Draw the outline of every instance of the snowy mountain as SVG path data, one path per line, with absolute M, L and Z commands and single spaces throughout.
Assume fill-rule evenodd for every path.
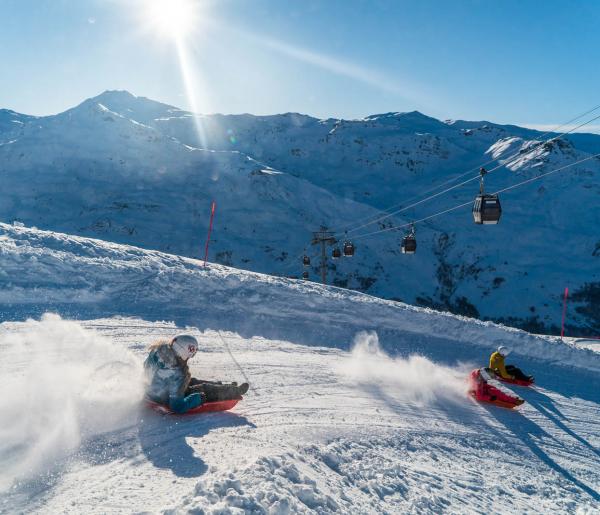
M 274 116 L 228 115 L 195 116 L 182 110 L 124 92 L 107 92 L 57 116 L 34 118 L 6 111 L 0 112 L 0 159 L 3 188 L 0 192 L 0 219 L 195 257 L 202 257 L 211 199 L 219 203 L 210 256 L 215 262 L 265 273 L 298 276 L 301 272 L 300 255 L 306 251 L 312 256 L 311 279 L 318 280 L 318 249 L 310 245 L 312 233 L 323 224 L 338 231 L 338 238 L 344 238 L 343 228 L 356 228 L 377 217 L 377 211 L 395 205 L 405 206 L 433 187 L 492 159 L 506 160 L 515 151 L 530 149 L 541 133 L 528 129 L 485 122 L 440 121 L 417 112 L 374 115 L 361 120 L 321 120 L 293 113 Z M 362 238 L 380 227 L 404 224 L 472 199 L 478 190 L 476 181 L 384 221 L 349 232 L 357 247 L 356 257 L 329 263 L 329 280 L 334 284 L 389 298 L 504 322 L 542 332 L 557 331 L 561 316 L 561 295 L 566 285 L 572 293 L 567 322 L 569 334 L 600 334 L 600 235 L 600 214 L 593 208 L 600 192 L 600 160 L 594 159 L 501 196 L 504 212 L 499 226 L 474 226 L 469 206 L 417 226 L 418 254 L 403 257 L 398 249 L 402 232 L 391 231 Z M 486 185 L 493 191 L 586 157 L 600 149 L 600 136 L 577 134 L 555 143 L 539 146 L 508 167 L 490 173 Z M 202 126 L 202 142 L 196 131 Z
M 12 513 L 314 513 L 471 513 L 476 512 L 593 513 L 600 502 L 598 458 L 600 407 L 599 388 L 600 354 L 554 337 L 532 335 L 522 331 L 382 299 L 344 289 L 241 271 L 174 255 L 64 234 L 0 224 L 0 350 L 7 365 L 0 377 L 0 512 Z M 191 365 L 193 374 L 209 379 L 242 380 L 233 355 L 254 387 L 232 412 L 185 417 L 162 416 L 141 407 L 141 363 L 149 342 L 185 330 L 198 336 L 202 347 Z M 481 365 L 500 342 L 514 349 L 511 360 L 536 376 L 536 388 L 518 390 L 527 403 L 515 411 L 483 406 L 466 396 L 464 377 L 472 367 Z
M 7 109 L 0 109 L 0 145 L 8 142 L 10 137 L 12 136 L 16 138 L 21 134 L 22 130 L 26 124 L 36 119 L 34 118 L 36 117 L 24 115 Z

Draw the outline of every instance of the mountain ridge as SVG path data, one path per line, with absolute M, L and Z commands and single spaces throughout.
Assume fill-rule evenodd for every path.
M 579 295 L 568 320 L 575 330 L 600 334 L 600 322 L 597 318 L 598 242 L 590 228 L 599 225 L 598 214 L 580 207 L 593 204 L 598 192 L 598 161 L 591 161 L 528 188 L 509 193 L 501 223 L 496 227 L 474 227 L 468 209 L 417 226 L 419 250 L 415 257 L 401 256 L 398 244 L 404 229 L 364 238 L 365 233 L 404 224 L 473 198 L 479 189 L 474 182 L 425 204 L 357 230 L 392 205 L 406 206 L 434 187 L 453 178 L 488 161 L 508 164 L 486 178 L 486 186 L 494 190 L 514 184 L 517 176 L 530 177 L 589 155 L 570 134 L 563 143 L 538 144 L 539 131 L 522 128 L 512 133 L 504 126 L 448 124 L 417 112 L 385 113 L 360 120 L 322 120 L 292 113 L 267 117 L 248 115 L 208 115 L 199 117 L 205 132 L 205 147 L 200 150 L 195 117 L 185 111 L 122 91 L 108 91 L 56 116 L 33 118 L 0 133 L 1 176 L 5 187 L 0 193 L 0 219 L 196 257 L 200 256 L 208 206 L 216 198 L 218 209 L 211 254 L 216 262 L 266 273 L 297 276 L 303 272 L 299 257 L 306 252 L 315 258 L 308 271 L 312 280 L 319 277 L 318 256 L 310 244 L 312 233 L 324 224 L 341 232 L 335 236 L 342 241 L 344 227 L 352 229 L 347 237 L 356 241 L 357 252 L 353 260 L 329 261 L 328 278 L 335 285 L 482 318 L 506 321 L 533 330 L 556 332 L 560 319 L 560 296 L 565 284 Z M 564 245 L 565 233 L 576 242 L 575 252 Z M 509 165 L 508 159 L 515 152 L 526 153 Z M 580 213 L 576 224 L 571 213 Z
M 502 124 L 485 120 L 470 120 L 456 119 L 440 120 L 425 114 L 417 110 L 409 111 L 391 111 L 383 113 L 375 113 L 356 118 L 318 117 L 306 113 L 294 112 L 267 114 L 239 113 L 193 113 L 164 102 L 154 100 L 148 97 L 136 95 L 127 90 L 108 89 L 94 96 L 85 99 L 74 107 L 66 109 L 55 114 L 40 116 L 26 114 L 7 108 L 0 108 L 0 114 L 9 113 L 16 116 L 37 119 L 48 118 L 75 109 L 85 103 L 91 101 L 101 103 L 105 102 L 109 103 L 114 102 L 120 103 L 126 101 L 144 103 L 176 112 L 191 116 L 206 117 L 237 117 L 270 118 L 297 116 L 309 118 L 316 121 L 340 121 L 357 122 L 380 118 L 399 118 L 409 115 L 415 115 L 427 119 L 436 121 L 446 125 L 457 125 L 463 128 L 469 128 L 487 126 L 501 127 L 521 130 L 540 135 L 545 134 L 556 135 L 556 131 L 544 131 L 521 126 L 514 124 Z M 600 139 L 600 135 L 595 133 L 578 132 L 569 136 L 580 135 L 589 136 Z

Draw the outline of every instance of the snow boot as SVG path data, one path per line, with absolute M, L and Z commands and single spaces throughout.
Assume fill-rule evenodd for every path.
M 246 394 L 249 388 L 249 384 L 247 383 L 243 383 L 237 387 L 238 389 L 239 395 L 242 396 Z M 234 384 L 236 384 L 235 382 Z

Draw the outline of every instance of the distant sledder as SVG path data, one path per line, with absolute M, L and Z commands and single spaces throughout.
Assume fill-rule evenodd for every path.
M 495 373 L 489 368 L 474 369 L 469 376 L 469 394 L 473 396 L 477 401 L 490 403 L 501 407 L 510 408 L 514 408 L 524 403 L 524 400 L 514 393 L 501 385 L 496 379 Z
M 149 406 L 163 413 L 195 413 L 227 410 L 233 408 L 247 391 L 250 386 L 246 383 L 238 386 L 237 383 L 224 384 L 220 382 L 206 381 L 192 378 L 188 366 L 187 361 L 196 354 L 198 347 L 197 339 L 190 335 L 180 334 L 169 340 L 158 341 L 150 347 L 150 352 L 144 363 L 147 380 L 146 399 Z
M 494 373 L 499 380 L 507 383 L 516 384 L 522 386 L 529 386 L 534 383 L 534 377 L 525 375 L 520 369 L 512 365 L 505 365 L 505 359 L 510 353 L 510 349 L 504 346 L 500 346 L 491 356 L 489 362 L 489 367 Z
M 500 382 L 510 383 L 522 386 L 529 386 L 533 384 L 534 380 L 533 376 L 527 376 L 517 367 L 510 365 L 505 365 L 505 359 L 511 351 L 505 346 L 500 346 L 490 357 L 489 367 L 473 370 L 469 377 L 469 393 L 477 400 L 481 402 L 487 402 L 499 406 L 507 408 L 513 408 L 523 404 L 524 400 L 510 390 L 502 386 Z

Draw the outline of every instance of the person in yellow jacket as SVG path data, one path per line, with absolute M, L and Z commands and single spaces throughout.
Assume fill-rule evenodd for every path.
M 489 368 L 493 370 L 497 375 L 505 379 L 514 379 L 514 376 L 506 370 L 505 362 L 505 358 L 511 352 L 508 348 L 504 346 L 500 346 L 490 357 L 489 364 Z
M 511 380 L 517 379 L 525 381 L 533 380 L 532 376 L 527 376 L 518 368 L 512 365 L 505 365 L 505 359 L 510 353 L 510 349 L 504 346 L 500 346 L 490 357 L 489 368 L 493 370 L 496 375 L 504 379 Z

